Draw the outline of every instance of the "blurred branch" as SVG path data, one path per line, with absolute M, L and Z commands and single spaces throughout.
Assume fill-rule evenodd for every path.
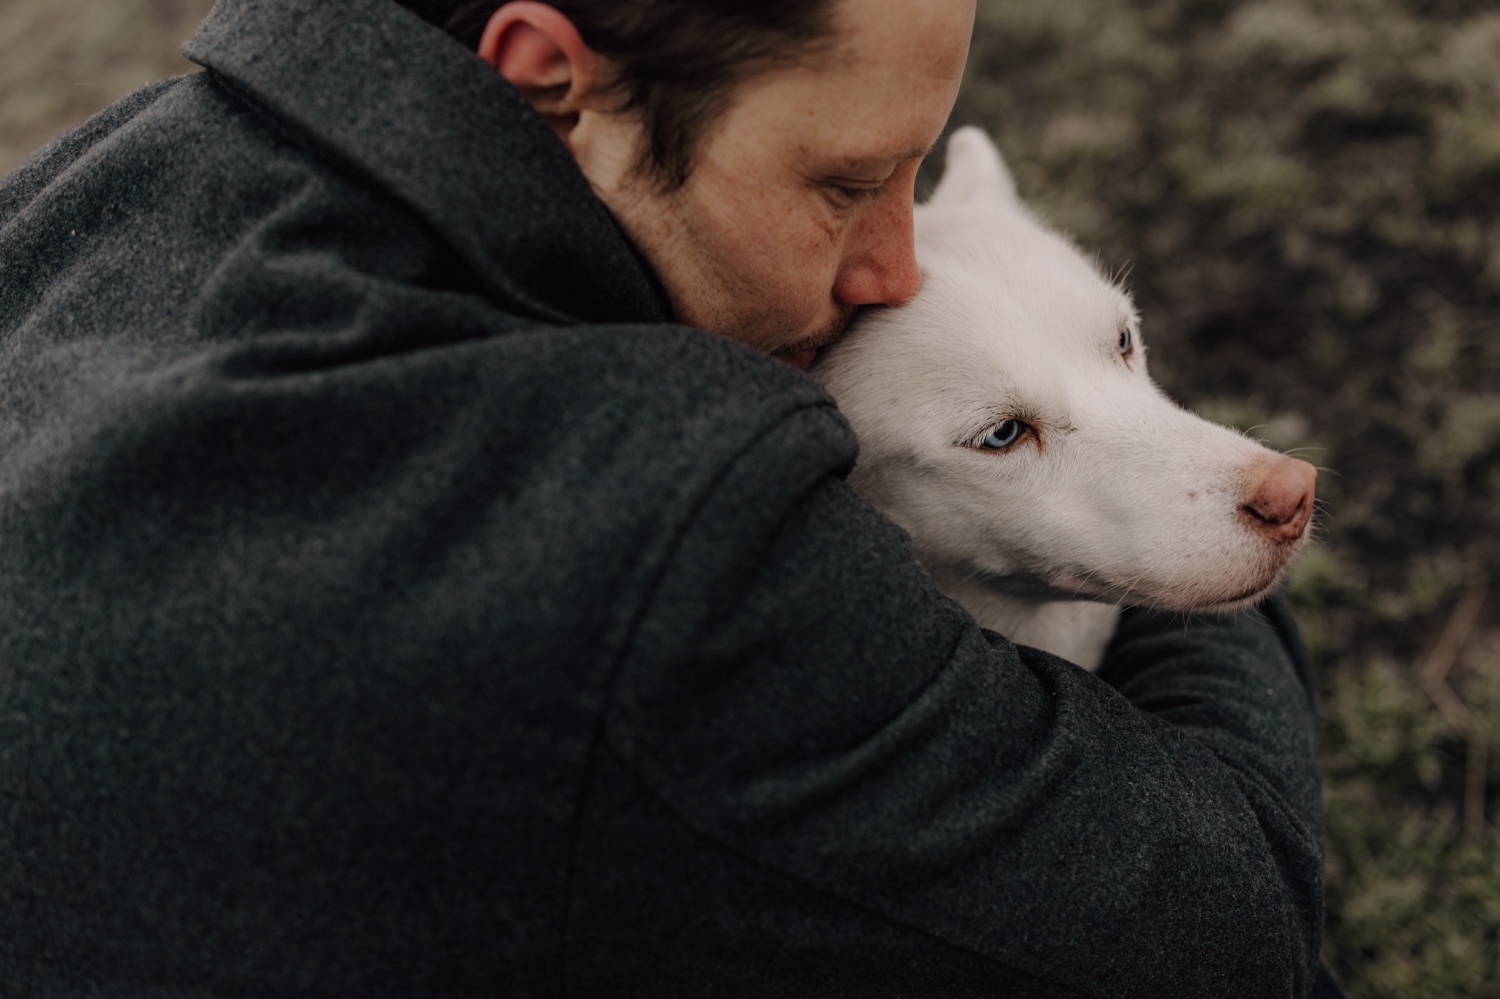
M 1447 679 L 1473 630 L 1486 596 L 1485 588 L 1468 590 L 1455 607 L 1444 630 L 1421 672 L 1421 683 L 1427 694 L 1445 718 L 1467 741 L 1467 758 L 1464 806 L 1464 824 L 1466 832 L 1473 838 L 1482 837 L 1486 823 L 1485 800 L 1485 782 L 1487 773 L 1488 737 L 1483 727 L 1464 703 Z

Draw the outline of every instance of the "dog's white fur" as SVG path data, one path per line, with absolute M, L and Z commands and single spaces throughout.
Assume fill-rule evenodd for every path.
M 1121 602 L 1186 610 L 1227 610 L 1251 604 L 1275 585 L 1303 537 L 1270 537 L 1245 514 L 1246 499 L 1282 462 L 1303 465 L 1176 407 L 1148 378 L 1136 311 L 1129 295 L 1022 204 L 998 150 L 981 131 L 962 128 L 950 140 L 946 173 L 931 201 L 917 209 L 917 254 L 925 277 L 922 291 L 910 305 L 873 313 L 810 369 L 831 391 L 860 438 L 861 456 L 850 483 L 912 535 L 916 553 L 942 586 L 986 627 L 1095 669 L 1111 634 Z M 1028 429 L 1004 451 L 982 447 L 986 435 L 1011 419 Z

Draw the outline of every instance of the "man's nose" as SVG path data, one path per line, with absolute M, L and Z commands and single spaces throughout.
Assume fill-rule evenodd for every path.
M 915 255 L 913 221 L 913 199 L 910 191 L 893 191 L 881 198 L 857 224 L 849 239 L 834 289 L 834 297 L 842 303 L 854 306 L 877 305 L 898 306 L 910 301 L 920 289 L 922 279 Z

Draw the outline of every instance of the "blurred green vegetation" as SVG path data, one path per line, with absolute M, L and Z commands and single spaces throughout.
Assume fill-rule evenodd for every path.
M 1326 957 L 1358 998 L 1500 996 L 1500 837 L 1495 828 L 1500 787 L 1500 615 L 1477 604 L 1483 586 L 1500 580 L 1500 87 L 1500 5 L 1459 0 L 982 0 L 969 76 L 954 121 L 984 125 L 1004 149 L 1025 197 L 1114 270 L 1124 268 L 1144 312 L 1153 373 L 1180 402 L 1320 465 L 1320 543 L 1298 565 L 1290 583 L 1323 686 L 1329 909 Z M 1444 629 L 1462 642 L 1439 663 Z

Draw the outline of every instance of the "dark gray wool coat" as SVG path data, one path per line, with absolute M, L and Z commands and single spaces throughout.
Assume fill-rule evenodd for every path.
M 1309 994 L 1319 949 L 1322 857 L 1313 693 L 1285 611 L 1191 622 L 1130 616 L 1100 678 L 976 628 L 913 561 L 906 538 L 844 485 L 856 442 L 823 392 L 803 374 L 719 337 L 671 325 L 659 289 L 552 134 L 490 68 L 389 0 L 224 0 L 186 50 L 209 71 L 146 87 L 40 153 L 0 185 L 0 993 L 7 997 L 886 996 L 1292 997 Z

